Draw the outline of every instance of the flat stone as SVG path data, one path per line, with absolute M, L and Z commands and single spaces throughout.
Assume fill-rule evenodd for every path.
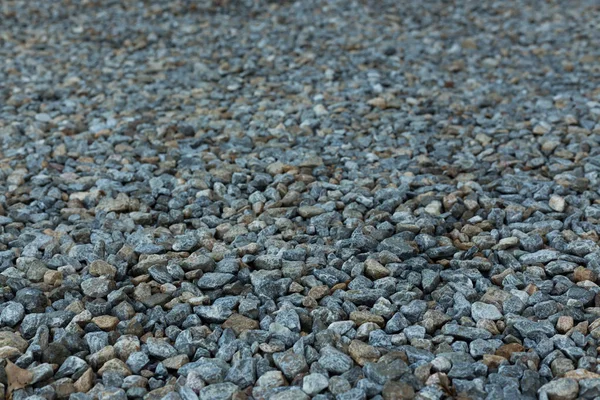
M 163 360 L 162 363 L 165 368 L 170 369 L 176 370 L 180 368 L 184 365 L 188 363 L 189 363 L 189 359 L 187 355 L 183 354 L 181 355 L 177 355 Z
M 453 336 L 457 338 L 465 340 L 486 339 L 490 339 L 492 336 L 490 332 L 486 330 L 482 329 L 463 326 L 455 324 L 447 324 L 442 327 L 442 334 Z
M 248 330 L 254 330 L 259 328 L 259 323 L 256 321 L 240 314 L 235 313 L 230 316 L 222 325 L 223 329 L 232 328 L 237 336 L 242 332 Z

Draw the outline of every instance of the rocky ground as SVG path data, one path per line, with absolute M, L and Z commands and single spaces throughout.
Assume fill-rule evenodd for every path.
M 198 1 L 2 0 L 0 10 L 0 397 L 16 399 L 320 400 L 403 399 L 592 399 L 600 396 L 599 342 L 600 338 L 600 146 L 600 7 L 597 1 L 360 1 L 232 2 L 220 7 Z

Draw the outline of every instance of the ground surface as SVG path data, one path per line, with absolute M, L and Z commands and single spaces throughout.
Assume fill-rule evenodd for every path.
M 195 1 L 1 1 L 0 10 L 0 390 L 14 399 L 111 399 L 257 400 L 454 398 L 567 399 L 600 397 L 597 345 L 600 338 L 600 248 L 597 243 L 600 230 L 600 10 L 596 1 L 418 1 L 308 1 L 243 4 L 234 1 L 220 10 Z

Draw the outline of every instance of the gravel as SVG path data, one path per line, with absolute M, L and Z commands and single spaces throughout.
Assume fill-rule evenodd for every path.
M 600 396 L 599 342 L 600 338 L 600 92 L 598 88 L 600 49 L 595 38 L 600 14 L 597 2 L 591 0 L 544 2 L 421 2 L 217 0 L 121 2 L 31 2 L 7 0 L 0 9 L 0 237 L 0 398 L 41 399 L 295 400 L 497 398 L 590 399 Z

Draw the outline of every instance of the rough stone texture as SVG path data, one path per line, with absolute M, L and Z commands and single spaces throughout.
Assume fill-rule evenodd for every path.
M 175 0 L 66 2 L 5 0 L 0 10 L 0 257 L 0 397 L 47 399 L 309 399 L 326 400 L 419 398 L 591 399 L 600 396 L 598 353 L 600 334 L 598 277 L 600 272 L 600 93 L 598 83 L 600 10 L 597 1 L 365 1 Z M 26 387 L 6 393 L 16 371 L 33 375 Z

